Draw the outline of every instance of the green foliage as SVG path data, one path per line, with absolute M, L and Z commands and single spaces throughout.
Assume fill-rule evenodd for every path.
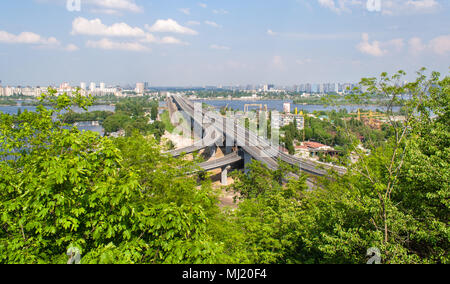
M 242 201 L 236 211 L 231 212 L 225 225 L 228 229 L 224 232 L 226 248 L 233 253 L 240 263 L 296 263 L 296 252 L 301 244 L 298 230 L 301 225 L 299 215 L 301 207 L 301 196 L 307 188 L 305 181 L 305 176 L 297 180 L 289 180 L 285 185 L 279 182 L 280 177 L 285 177 L 289 170 L 272 171 L 258 162 L 253 162 L 249 167 L 249 174 L 239 173 L 235 174 L 235 184 L 229 188 L 240 194 Z
M 420 73 L 417 81 L 404 85 L 399 84 L 404 73 L 400 72 L 390 78 L 383 73 L 379 82 L 375 79 L 363 79 L 362 83 L 368 87 L 368 91 L 404 104 L 405 121 L 401 122 L 392 120 L 390 127 L 393 134 L 385 144 L 374 149 L 370 155 L 360 154 L 360 161 L 342 177 L 337 176 L 332 180 L 324 180 L 323 188 L 313 192 L 305 199 L 304 230 L 302 237 L 307 245 L 307 251 L 304 255 L 310 254 L 311 262 L 342 263 L 365 263 L 365 250 L 371 247 L 378 247 L 382 253 L 382 262 L 387 263 L 448 263 L 449 232 L 448 228 L 449 202 L 449 135 L 448 105 L 449 99 L 449 76 L 439 81 L 439 75 L 435 73 L 428 79 Z M 434 120 L 430 115 L 431 111 L 438 115 Z
M 72 97 L 64 95 L 57 98 L 47 97 L 55 107 L 52 111 L 39 106 L 36 113 L 24 112 L 18 116 L 1 114 L 0 127 L 0 212 L 0 263 L 66 263 L 65 253 L 69 247 L 79 247 L 83 255 L 82 263 L 210 263 L 223 261 L 222 245 L 212 240 L 207 234 L 208 218 L 216 201 L 215 196 L 205 187 L 198 191 L 195 181 L 188 177 L 178 162 L 162 155 L 155 141 L 138 136 L 120 139 L 116 142 L 89 132 L 81 132 L 52 118 L 54 114 L 60 117 L 61 110 L 68 111 L 73 103 L 85 109 L 91 101 L 76 94 Z
M 143 98 L 131 98 L 120 101 L 116 106 L 116 112 L 112 115 L 106 117 L 102 124 L 106 133 L 112 133 L 121 130 L 125 131 L 126 136 L 131 136 L 134 131 L 138 131 L 143 135 L 153 134 L 159 142 L 164 133 L 164 126 L 161 122 L 155 121 L 157 117 L 159 104 L 157 101 L 151 101 L 145 97 Z M 151 118 L 155 122 L 149 123 Z
M 175 126 L 171 123 L 170 116 L 168 111 L 166 111 L 162 113 L 161 117 L 161 121 L 162 121 L 164 125 L 166 130 L 170 133 L 171 133 L 175 130 Z

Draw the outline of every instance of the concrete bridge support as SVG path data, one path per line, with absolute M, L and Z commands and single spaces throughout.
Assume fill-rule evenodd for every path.
M 247 174 L 249 170 L 248 167 L 248 163 L 249 165 L 252 161 L 252 156 L 246 152 L 244 152 L 244 163 L 245 173 Z
M 216 157 L 217 147 L 216 145 L 213 145 L 209 147 L 209 151 L 210 155 L 211 158 L 215 158 Z
M 233 150 L 234 144 L 235 146 L 234 140 L 233 138 L 225 134 L 225 143 L 224 143 L 225 148 L 225 152 L 226 156 L 227 154 L 231 154 Z
M 230 166 L 226 166 L 222 168 L 221 179 L 221 183 L 223 186 L 227 186 L 228 184 L 228 172 L 231 168 Z
M 225 155 L 231 154 L 232 152 L 232 147 L 230 146 L 225 146 Z

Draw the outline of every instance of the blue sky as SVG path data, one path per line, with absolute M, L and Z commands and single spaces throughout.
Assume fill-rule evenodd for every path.
M 108 84 L 122 84 L 146 81 L 155 86 L 182 86 L 256 84 L 273 83 L 280 85 L 329 82 L 357 82 L 362 77 L 375 76 L 384 71 L 393 72 L 402 69 L 412 74 L 422 66 L 447 74 L 450 66 L 450 0 L 368 0 L 348 0 L 165 0 L 155 1 L 133 0 L 80 0 L 80 12 L 76 0 L 2 0 L 0 4 L 0 79 L 3 85 L 39 85 L 87 82 L 104 82 Z

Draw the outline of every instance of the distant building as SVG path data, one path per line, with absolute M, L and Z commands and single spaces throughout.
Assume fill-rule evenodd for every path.
M 92 82 L 91 81 L 89 89 L 91 92 L 95 92 L 96 88 L 96 83 Z
M 144 94 L 145 88 L 145 84 L 143 83 L 137 83 L 136 86 L 136 90 L 135 88 L 136 93 L 140 94 Z
M 291 104 L 289 103 L 284 103 L 283 106 L 284 113 L 288 114 L 291 113 Z
M 83 90 L 86 90 L 86 86 L 87 87 L 85 82 L 81 82 L 80 84 L 80 88 Z
M 304 122 L 304 118 L 302 115 L 298 115 L 292 114 L 288 113 L 290 114 L 284 114 L 280 115 L 280 126 L 282 127 L 287 126 L 292 123 L 296 124 L 298 130 L 303 130 L 304 128 L 305 123 Z
M 102 93 L 105 89 L 105 83 L 101 82 L 100 85 L 100 91 L 102 91 Z
M 305 157 L 314 157 L 318 156 L 319 153 L 322 153 L 333 156 L 337 155 L 339 152 L 334 149 L 335 148 L 319 143 L 315 142 L 311 142 L 307 141 L 309 142 L 302 142 L 301 145 L 295 147 L 296 152 L 296 156 L 297 155 L 307 158 Z
M 70 87 L 69 83 L 65 82 L 61 84 L 60 87 L 61 90 L 66 91 L 71 89 L 71 85 Z

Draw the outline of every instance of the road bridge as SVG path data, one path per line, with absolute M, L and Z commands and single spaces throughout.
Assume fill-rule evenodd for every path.
M 216 112 L 208 112 L 202 108 L 200 113 L 195 111 L 193 103 L 178 95 L 171 96 L 171 98 L 176 106 L 191 118 L 192 125 L 204 130 L 204 121 L 208 122 L 212 125 L 217 137 L 222 137 L 225 143 L 226 153 L 229 154 L 232 147 L 239 147 L 240 159 L 244 161 L 244 167 L 253 159 L 257 160 L 264 164 L 270 169 L 275 170 L 279 168 L 278 159 L 291 165 L 297 166 L 302 171 L 311 175 L 320 177 L 328 175 L 328 170 L 333 170 L 341 174 L 347 172 L 345 168 L 308 160 L 289 155 L 281 151 L 279 147 L 273 145 L 268 141 L 230 119 L 226 119 Z M 218 162 L 221 167 L 225 167 L 224 163 L 228 162 L 237 162 L 227 155 Z M 311 178 L 308 182 L 310 186 L 314 183 Z M 233 159 L 238 159 L 235 154 Z M 221 141 L 219 140 L 218 146 Z

